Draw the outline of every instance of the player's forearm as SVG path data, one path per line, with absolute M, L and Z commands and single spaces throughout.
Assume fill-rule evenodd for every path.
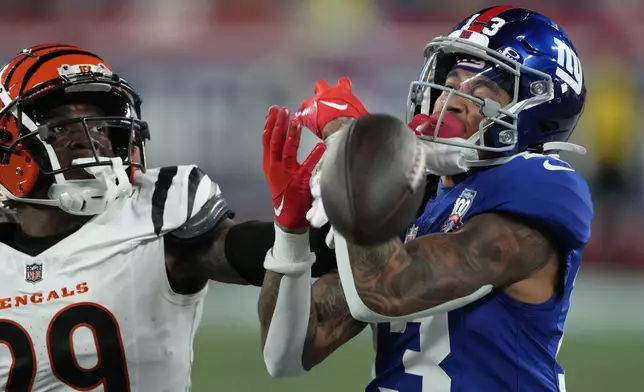
M 481 268 L 480 263 L 486 264 L 490 258 L 473 258 L 454 235 L 437 234 L 424 237 L 403 245 L 398 238 L 381 245 L 370 247 L 347 244 L 352 275 L 358 295 L 366 307 L 374 313 L 390 318 L 412 318 L 429 316 L 461 307 L 491 292 L 492 286 L 483 276 L 485 267 Z
M 302 273 L 285 275 L 267 270 L 260 294 L 258 309 L 261 332 L 262 351 L 264 356 L 264 362 L 269 374 L 274 377 L 290 377 L 304 374 L 308 369 L 303 362 L 305 347 L 314 328 L 311 324 L 312 317 L 311 312 L 311 275 L 310 270 Z
M 316 281 L 312 288 L 312 301 L 310 323 L 303 358 L 303 363 L 307 369 L 314 367 L 325 359 L 337 349 L 360 333 L 367 325 L 366 323 L 356 320 L 351 315 L 337 271 L 333 271 Z
M 302 361 L 304 349 L 309 331 L 309 324 L 311 317 L 311 265 L 316 260 L 310 249 L 307 233 L 300 234 L 286 233 L 277 226 L 274 246 L 267 252 L 264 265 L 267 270 L 260 294 L 258 310 L 260 320 L 262 345 L 265 365 L 269 373 L 274 377 L 284 377 L 301 375 L 306 372 Z
M 210 265 L 209 270 L 217 274 L 230 271 L 240 277 L 249 284 L 256 286 L 261 286 L 264 279 L 265 270 L 263 264 L 268 250 L 272 248 L 275 240 L 275 227 L 273 222 L 248 221 L 236 224 L 213 242 L 210 253 L 206 255 L 205 262 Z M 325 238 L 330 227 L 310 228 L 309 233 L 310 249 L 316 256 L 316 262 L 312 269 L 312 277 L 319 277 L 335 267 L 335 253 L 325 245 Z M 218 280 L 215 275 L 210 274 L 211 279 Z
M 181 240 L 172 236 L 167 237 L 166 246 L 172 259 L 168 264 L 173 280 L 180 282 L 196 280 L 205 283 L 208 279 L 225 283 L 261 286 L 264 278 L 265 270 L 263 264 L 267 252 L 273 245 L 275 238 L 275 228 L 273 222 L 249 221 L 235 224 L 230 220 L 225 220 L 217 227 L 211 231 L 189 240 Z M 319 277 L 335 267 L 335 255 L 326 245 L 324 240 L 329 228 L 325 227 L 320 229 L 312 228 L 309 234 L 311 249 L 316 255 L 317 261 L 313 267 L 312 272 L 312 277 Z
M 193 238 L 179 238 L 171 234 L 166 236 L 164 241 L 166 258 L 166 267 L 170 284 L 174 292 L 181 294 L 192 294 L 200 290 L 207 284 L 208 280 L 215 280 L 220 282 L 244 285 L 248 284 L 246 279 L 239 274 L 227 261 L 224 248 L 225 240 L 233 224 L 231 220 L 225 220 L 209 232 Z
M 367 325 L 352 318 L 347 305 L 337 272 L 332 272 L 322 277 L 306 290 L 302 281 L 298 294 L 293 290 L 298 284 L 290 277 L 268 271 L 260 295 L 259 309 L 262 347 L 265 351 L 265 359 L 267 354 L 265 345 L 272 322 L 280 323 L 283 327 L 277 327 L 279 333 L 286 337 L 286 343 L 297 347 L 292 347 L 303 372 L 309 370 L 321 362 L 342 345 L 357 335 Z M 284 364 L 290 360 L 284 356 L 285 347 L 278 347 L 274 355 L 283 357 L 279 360 L 274 358 L 269 371 L 273 376 L 286 376 L 299 374 L 293 367 Z M 276 304 L 280 295 L 280 284 L 289 284 L 291 290 L 283 290 L 282 294 L 297 294 L 296 298 L 282 298 L 283 309 L 287 309 L 289 314 L 275 314 Z M 308 313 L 303 312 L 304 308 L 298 304 L 308 294 Z M 288 335 L 293 333 L 305 336 L 303 340 L 299 339 L 293 339 Z M 297 318 L 293 313 L 298 310 L 302 313 Z M 303 334 L 305 321 L 307 331 Z M 274 334 L 273 339 L 280 338 Z M 287 317 L 291 321 L 285 323 Z
M 309 351 L 307 347 L 311 341 L 311 336 L 315 336 L 315 317 L 311 307 L 311 290 L 310 273 L 305 273 L 299 276 L 288 276 L 271 271 L 267 271 L 260 294 L 258 309 L 260 324 L 261 342 L 265 364 L 269 373 L 274 377 L 284 377 L 301 375 L 311 368 L 304 364 L 304 353 Z
M 373 247 L 363 247 L 347 243 L 340 235 L 336 234 L 335 240 L 338 268 L 351 314 L 356 319 L 364 322 L 377 323 L 408 321 L 431 316 L 461 307 L 478 299 L 490 292 L 492 286 L 484 285 L 466 292 L 464 287 L 449 276 L 432 270 L 432 266 L 416 258 L 397 240 Z
M 235 226 L 230 220 L 225 223 L 211 234 L 210 243 L 208 250 L 200 254 L 200 270 L 202 276 L 208 279 L 224 283 L 229 283 L 241 285 L 250 285 L 256 277 L 264 272 L 260 262 L 255 263 L 255 265 L 245 265 L 242 274 L 240 274 L 241 267 L 231 263 L 226 255 L 226 242 L 230 232 Z
M 551 258 L 556 257 L 556 251 L 548 239 L 535 229 L 516 217 L 494 213 L 487 213 L 472 218 L 458 232 L 446 234 L 442 233 L 422 236 L 404 245 L 397 238 L 379 246 L 363 247 L 336 240 L 336 252 L 338 252 L 338 243 L 345 244 L 348 261 L 338 259 L 338 266 L 342 275 L 349 263 L 349 274 L 361 303 L 371 312 L 386 317 L 428 316 L 433 312 L 443 312 L 462 306 L 486 295 L 495 287 L 504 287 L 525 278 L 548 263 Z M 350 304 L 356 298 L 350 297 Z
M 462 292 L 465 288 L 445 276 L 437 276 L 433 272 L 431 267 L 424 263 L 415 263 L 412 256 L 405 248 L 399 239 L 394 239 L 384 244 L 368 247 L 347 243 L 351 272 L 357 293 L 368 308 L 379 314 L 390 317 L 404 316 L 421 310 L 433 308 L 455 298 L 468 294 Z M 437 255 L 445 261 L 448 255 Z
M 261 347 L 264 349 L 268 332 L 274 312 L 279 292 L 280 281 L 284 275 L 276 273 L 268 270 L 264 277 L 264 281 L 260 291 L 258 306 L 258 312 L 260 324 Z
M 344 296 L 337 271 L 325 274 L 312 285 L 311 265 L 317 258 L 311 253 L 308 234 L 287 233 L 277 227 L 274 246 L 266 255 L 265 266 L 267 271 L 260 295 L 259 310 L 265 364 L 270 374 L 276 377 L 301 375 L 320 362 L 341 345 L 354 336 L 362 329 L 362 325 L 351 318 Z

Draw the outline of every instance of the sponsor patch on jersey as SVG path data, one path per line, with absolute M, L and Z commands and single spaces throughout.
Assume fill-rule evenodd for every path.
M 32 263 L 34 264 L 26 265 L 25 278 L 26 281 L 31 283 L 35 283 L 40 281 L 43 279 L 43 275 L 42 271 L 43 267 L 42 264 L 36 263 Z
M 464 217 L 471 207 L 475 198 L 477 192 L 470 189 L 464 189 L 455 202 L 452 212 L 441 228 L 441 232 L 447 233 L 445 232 L 457 231 L 462 226 Z

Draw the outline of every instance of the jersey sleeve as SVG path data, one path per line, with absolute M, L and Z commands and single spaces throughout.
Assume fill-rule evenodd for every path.
M 156 239 L 179 227 L 196 214 L 213 195 L 220 193 L 220 189 L 208 176 L 205 172 L 195 165 L 169 166 L 149 170 L 136 180 L 138 194 L 132 201 L 133 212 L 131 230 L 136 230 L 133 235 L 137 242 L 149 239 Z M 160 289 L 165 299 L 176 305 L 186 306 L 195 304 L 205 296 L 208 288 L 207 283 L 202 289 L 195 293 L 186 295 L 173 292 L 167 276 L 165 267 L 163 267 L 164 278 L 161 283 Z
M 590 226 L 593 215 L 593 208 L 590 193 L 586 181 L 565 162 L 552 157 L 540 155 L 529 155 L 515 158 L 507 167 L 499 167 L 502 171 L 491 184 L 493 191 L 489 192 L 485 199 L 491 210 L 507 212 L 524 218 L 543 230 L 556 242 L 565 249 L 574 249 L 584 245 L 590 237 Z
M 169 166 L 150 170 L 137 180 L 140 192 L 135 203 L 135 209 L 139 218 L 150 223 L 150 234 L 157 236 L 163 235 L 181 226 L 198 212 L 211 197 L 221 193 L 219 186 L 211 180 L 205 172 L 195 165 L 187 165 L 183 166 Z

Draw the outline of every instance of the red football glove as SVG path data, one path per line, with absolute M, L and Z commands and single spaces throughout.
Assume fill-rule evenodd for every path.
M 273 203 L 276 223 L 286 229 L 306 228 L 310 225 L 306 218 L 307 211 L 311 208 L 312 200 L 309 182 L 312 172 L 324 153 L 325 149 L 324 143 L 318 143 L 309 155 L 301 165 L 297 162 L 297 153 L 300 141 L 301 131 L 301 125 L 293 121 L 289 121 L 289 112 L 287 108 L 279 108 L 274 106 L 269 109 L 263 134 L 263 157 L 262 161 L 263 171 L 269 187 Z
M 322 132 L 325 126 L 334 119 L 341 117 L 346 117 L 357 118 L 368 113 L 358 98 L 353 95 L 350 78 L 342 77 L 334 87 L 330 87 L 325 80 L 318 81 L 314 88 L 314 97 L 305 100 L 300 106 L 294 117 L 302 125 L 308 128 L 317 136 L 322 139 Z

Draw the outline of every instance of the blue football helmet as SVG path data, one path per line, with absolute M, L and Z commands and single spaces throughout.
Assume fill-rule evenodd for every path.
M 506 6 L 497 6 L 477 12 L 461 22 L 446 36 L 437 37 L 424 47 L 425 61 L 418 80 L 411 83 L 408 99 L 407 121 L 418 113 L 432 114 L 438 96 L 447 93 L 447 101 L 439 116 L 440 120 L 448 108 L 449 100 L 458 95 L 477 104 L 483 117 L 477 133 L 467 140 L 439 137 L 440 124 L 431 135 L 420 136 L 423 140 L 490 152 L 485 154 L 486 159 L 469 161 L 470 166 L 485 166 L 503 163 L 520 153 L 568 150 L 584 153 L 583 147 L 566 143 L 583 112 L 586 94 L 581 63 L 574 47 L 564 31 L 552 20 L 531 10 Z M 504 89 L 512 100 L 504 106 L 490 99 L 476 97 L 463 91 L 445 86 L 448 73 L 461 62 L 480 65 L 481 72 Z

